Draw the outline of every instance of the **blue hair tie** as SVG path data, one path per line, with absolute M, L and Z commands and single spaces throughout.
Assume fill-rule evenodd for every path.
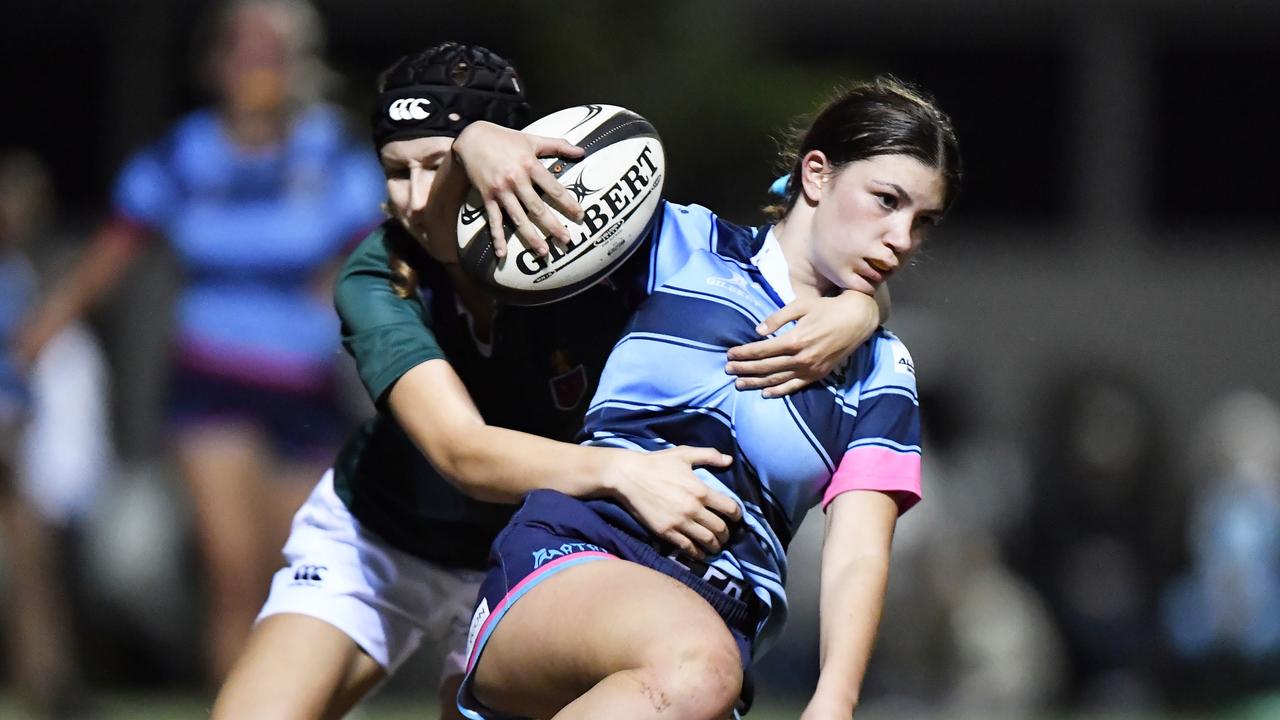
M 787 193 L 787 189 L 791 176 L 790 174 L 786 174 L 775 180 L 769 187 L 769 193 L 776 196 L 785 198 Z

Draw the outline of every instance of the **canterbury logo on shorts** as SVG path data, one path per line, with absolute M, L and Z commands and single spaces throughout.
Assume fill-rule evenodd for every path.
M 420 121 L 426 119 L 431 115 L 427 108 L 431 104 L 428 98 L 404 98 L 392 102 L 388 109 L 388 117 L 394 121 Z

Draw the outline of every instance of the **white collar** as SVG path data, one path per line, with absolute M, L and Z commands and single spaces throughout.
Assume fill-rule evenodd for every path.
M 760 250 L 751 260 L 758 268 L 765 279 L 784 303 L 791 303 L 796 297 L 791 281 L 789 267 L 773 227 L 770 227 Z

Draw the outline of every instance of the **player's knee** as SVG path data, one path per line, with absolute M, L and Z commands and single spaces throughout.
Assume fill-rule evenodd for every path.
M 655 699 L 679 709 L 673 717 L 718 719 L 726 716 L 738 698 L 742 688 L 742 668 L 740 655 L 735 641 L 726 628 L 718 627 L 688 633 L 677 645 L 668 647 L 663 660 L 652 668 L 660 691 Z

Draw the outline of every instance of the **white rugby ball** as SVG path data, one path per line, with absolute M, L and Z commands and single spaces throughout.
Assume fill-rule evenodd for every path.
M 553 209 L 555 216 L 569 231 L 572 241 L 567 245 L 551 242 L 551 254 L 541 259 L 516 236 L 509 221 L 505 221 L 503 231 L 509 239 L 506 257 L 499 259 L 494 255 L 486 215 L 478 192 L 473 189 L 460 211 L 457 224 L 460 260 L 467 273 L 483 282 L 498 298 L 516 305 L 537 305 L 558 301 L 583 291 L 609 275 L 630 256 L 643 239 L 643 234 L 658 205 L 665 176 L 665 156 L 658 134 L 648 120 L 622 107 L 595 104 L 567 108 L 541 118 L 523 129 L 528 133 L 564 139 L 585 149 L 584 157 L 576 161 L 545 159 L 543 164 L 570 190 L 586 212 L 582 222 L 573 222 Z

